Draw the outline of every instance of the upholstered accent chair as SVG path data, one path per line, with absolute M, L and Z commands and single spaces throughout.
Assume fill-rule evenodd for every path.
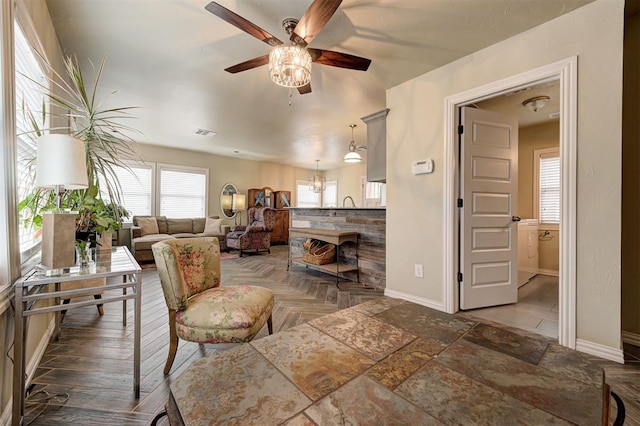
M 233 248 L 239 250 L 239 256 L 242 257 L 243 251 L 252 250 L 257 252 L 262 251 L 266 251 L 270 254 L 271 236 L 274 227 L 276 218 L 276 209 L 265 207 L 251 207 L 248 211 L 248 226 L 236 226 L 233 232 L 226 235 L 226 243 L 228 248 Z
M 199 237 L 166 240 L 152 244 L 152 249 L 169 313 L 170 341 L 169 355 L 164 370 L 165 375 L 169 373 L 177 351 L 179 338 L 201 344 L 208 343 L 239 343 L 251 341 L 267 322 L 269 334 L 272 334 L 272 313 L 274 298 L 272 291 L 266 288 L 248 285 L 221 286 L 220 259 L 219 241 L 214 237 Z

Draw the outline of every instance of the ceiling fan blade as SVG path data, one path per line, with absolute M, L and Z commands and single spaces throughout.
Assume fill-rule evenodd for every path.
M 305 85 L 297 88 L 299 93 L 299 94 L 303 95 L 304 94 L 311 93 L 311 83 L 309 83 Z
M 211 2 L 205 6 L 206 10 L 254 37 L 272 46 L 283 45 L 282 41 L 256 25 L 242 17 L 215 2 Z
M 300 20 L 291 35 L 290 40 L 302 47 L 306 47 L 318 34 L 333 15 L 343 0 L 314 0 Z
M 312 57 L 313 62 L 325 65 L 363 71 L 366 71 L 371 63 L 370 59 L 360 57 L 344 53 L 320 49 L 308 48 L 308 50 Z
M 238 64 L 227 68 L 224 70 L 230 73 L 236 73 L 244 71 L 265 65 L 269 63 L 269 55 L 263 55 Z

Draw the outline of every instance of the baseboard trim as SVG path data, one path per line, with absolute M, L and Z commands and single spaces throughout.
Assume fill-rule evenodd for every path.
M 622 349 L 614 348 L 583 340 L 579 339 L 576 339 L 576 350 L 582 352 L 612 361 L 624 364 L 624 354 Z
M 624 343 L 627 343 L 636 346 L 640 347 L 640 334 L 630 332 L 622 330 L 622 339 Z
M 409 294 L 392 290 L 385 289 L 384 295 L 390 297 L 402 299 L 408 301 L 443 312 L 446 312 L 444 304 L 441 302 L 436 302 L 432 300 L 419 297 Z
M 555 270 L 542 269 L 538 269 L 537 273 L 543 275 L 558 277 L 559 277 L 559 271 Z

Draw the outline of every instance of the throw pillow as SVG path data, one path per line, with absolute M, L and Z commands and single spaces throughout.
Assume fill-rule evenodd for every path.
M 221 233 L 221 229 L 222 219 L 215 219 L 207 217 L 206 219 L 204 231 L 205 234 L 213 234 L 220 235 Z
M 137 220 L 138 225 L 141 229 L 142 236 L 154 234 L 158 234 L 159 230 L 157 221 L 155 217 L 138 217 Z

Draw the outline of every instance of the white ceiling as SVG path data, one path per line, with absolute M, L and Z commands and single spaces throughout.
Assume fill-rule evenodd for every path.
M 358 144 L 366 144 L 366 127 L 360 118 L 385 108 L 385 90 L 391 87 L 587 4 L 590 0 L 346 0 L 309 46 L 363 56 L 372 60 L 369 70 L 362 72 L 314 64 L 312 72 L 312 94 L 302 95 L 271 83 L 266 66 L 236 74 L 225 73 L 224 68 L 270 52 L 268 46 L 204 10 L 207 0 L 46 0 L 64 53 L 74 54 L 86 65 L 88 58 L 97 65 L 105 55 L 108 61 L 101 81 L 105 94 L 116 91 L 106 102 L 112 106 L 140 106 L 135 114 L 139 119 L 128 123 L 142 132 L 139 142 L 175 147 L 240 158 L 266 161 L 315 169 L 315 159 L 320 159 L 320 170 L 340 167 L 351 137 L 350 123 L 356 123 L 355 139 Z M 283 18 L 302 16 L 312 0 L 218 0 L 223 5 L 284 41 L 288 38 L 279 25 Z M 198 136 L 194 132 L 199 128 L 217 131 L 215 138 Z

